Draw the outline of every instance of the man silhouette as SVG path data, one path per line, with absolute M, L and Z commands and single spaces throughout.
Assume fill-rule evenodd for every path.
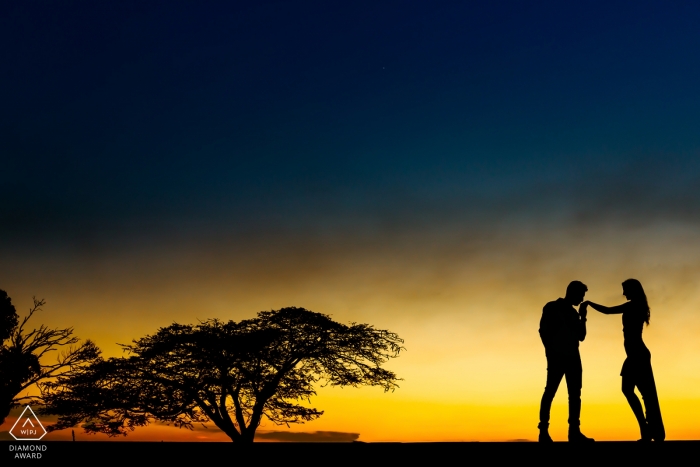
M 553 442 L 548 432 L 551 405 L 562 378 L 566 378 L 569 401 L 569 427 L 568 438 L 570 442 L 590 442 L 594 440 L 583 435 L 580 430 L 581 389 L 582 385 L 582 368 L 579 350 L 579 341 L 584 341 L 586 334 L 586 321 L 587 309 L 585 303 L 577 312 L 574 306 L 580 305 L 588 289 L 581 281 L 572 281 L 567 288 L 565 297 L 548 303 L 544 306 L 539 331 L 545 350 L 547 361 L 547 380 L 540 407 L 539 442 Z

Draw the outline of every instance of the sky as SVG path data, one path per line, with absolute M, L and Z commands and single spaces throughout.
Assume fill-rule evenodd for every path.
M 700 215 L 700 55 L 700 7 L 692 2 L 629 1 L 583 2 L 357 1 L 342 5 L 324 1 L 188 2 L 101 2 L 44 0 L 0 5 L 0 234 L 0 286 L 23 313 L 34 295 L 48 302 L 35 323 L 74 328 L 76 336 L 93 339 L 107 356 L 121 355 L 118 346 L 172 324 L 211 318 L 242 320 L 262 311 L 298 305 L 345 322 L 365 322 L 400 334 L 407 351 L 386 365 L 404 379 L 393 394 L 374 388 L 323 388 L 312 403 L 326 413 L 317 421 L 292 427 L 261 426 L 268 441 L 325 432 L 363 441 L 497 441 L 537 438 L 538 407 L 546 376 L 546 361 L 537 330 L 543 304 L 562 296 L 571 279 L 588 284 L 587 299 L 609 305 L 622 304 L 621 282 L 633 276 L 644 284 L 652 312 L 643 336 L 650 350 L 668 439 L 699 439 L 700 383 L 699 343 Z M 637 439 L 639 429 L 620 389 L 619 371 L 624 359 L 620 318 L 591 312 L 581 352 L 584 366 L 582 431 L 597 439 Z M 127 439 L 220 439 L 215 430 L 188 432 L 156 425 L 136 432 Z M 563 382 L 553 406 L 551 434 L 556 439 L 566 438 L 566 390 Z

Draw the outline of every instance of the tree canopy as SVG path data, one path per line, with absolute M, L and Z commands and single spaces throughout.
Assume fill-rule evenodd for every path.
M 0 290 L 0 424 L 2 424 L 12 408 L 24 402 L 34 401 L 43 404 L 41 397 L 37 394 L 21 396 L 22 392 L 34 385 L 41 385 L 57 377 L 67 377 L 82 366 L 93 362 L 99 356 L 99 350 L 91 341 L 87 340 L 79 344 L 79 339 L 73 335 L 73 328 L 54 329 L 43 325 L 28 331 L 27 324 L 34 314 L 45 304 L 44 300 L 33 299 L 33 306 L 21 322 L 10 298 L 4 290 Z M 54 360 L 50 359 L 52 352 L 57 352 Z
M 252 442 L 257 428 L 264 417 L 276 424 L 301 423 L 318 418 L 323 412 L 299 403 L 315 395 L 315 384 L 338 386 L 380 386 L 386 391 L 396 389 L 399 377 L 380 366 L 401 353 L 403 341 L 395 333 L 376 329 L 367 324 L 340 324 L 326 315 L 295 307 L 259 312 L 256 318 L 238 322 L 213 319 L 194 325 L 173 324 L 123 346 L 128 356 L 95 362 L 78 374 L 67 375 L 46 386 L 46 413 L 59 414 L 59 421 L 51 429 L 67 428 L 82 422 L 88 432 L 120 435 L 156 420 L 191 429 L 194 423 L 212 422 L 236 442 Z

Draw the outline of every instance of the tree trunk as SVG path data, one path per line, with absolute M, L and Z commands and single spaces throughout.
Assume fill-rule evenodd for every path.
M 10 405 L 2 403 L 1 405 L 0 403 L 0 426 L 4 423 L 6 418 L 9 414 L 10 410 Z
M 10 391 L 4 390 L 0 386 L 0 426 L 4 423 L 11 410 L 13 404 L 12 403 L 15 394 L 10 394 Z M 0 375 L 0 376 L 4 377 L 4 375 Z
M 237 432 L 230 432 L 232 431 L 226 429 L 222 429 L 226 435 L 230 438 L 232 442 L 240 444 L 242 443 L 244 444 L 250 442 L 252 442 L 252 436 L 249 442 L 244 434 L 243 436 Z
M 250 427 L 245 430 L 244 431 L 240 438 L 240 442 L 244 444 L 249 444 L 254 442 L 255 431 L 255 427 Z

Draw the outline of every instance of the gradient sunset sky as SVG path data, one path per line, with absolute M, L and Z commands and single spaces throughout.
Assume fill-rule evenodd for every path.
M 241 320 L 261 311 L 296 306 L 393 331 L 405 339 L 406 352 L 387 365 L 404 379 L 393 394 L 374 388 L 321 389 L 312 404 L 326 413 L 317 421 L 290 428 L 264 425 L 260 431 L 355 433 L 363 441 L 447 441 L 535 439 L 547 361 L 537 332 L 543 304 L 562 296 L 570 280 L 581 280 L 590 287 L 586 298 L 609 306 L 624 302 L 620 283 L 633 276 L 645 286 L 651 308 L 651 324 L 643 333 L 650 350 L 668 439 L 700 439 L 700 315 L 700 3 L 633 1 L 540 2 L 392 1 L 108 2 L 47 0 L 3 3 L 0 7 L 0 285 L 23 314 L 35 295 L 48 301 L 34 323 L 75 328 L 76 336 L 93 339 L 109 357 L 121 354 L 118 346 L 175 322 L 190 323 L 209 318 Z M 580 346 L 584 366 L 582 431 L 597 439 L 638 439 L 638 427 L 619 386 L 624 356 L 620 318 L 590 311 L 587 340 Z M 189 432 L 157 426 L 138 431 L 127 439 L 223 439 L 214 430 Z M 556 439 L 566 438 L 566 388 L 563 382 L 553 408 L 551 434 Z

